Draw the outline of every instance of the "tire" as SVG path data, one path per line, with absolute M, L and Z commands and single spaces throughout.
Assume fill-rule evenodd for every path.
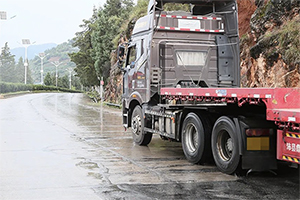
M 229 117 L 223 116 L 216 121 L 212 131 L 212 144 L 211 142 L 213 157 L 215 162 L 218 169 L 222 172 L 228 174 L 232 174 L 238 170 L 238 167 L 240 162 L 239 147 L 237 134 L 235 130 L 235 126 L 233 122 Z
M 152 137 L 152 133 L 144 133 L 145 121 L 145 119 L 144 119 L 141 107 L 139 105 L 135 107 L 132 114 L 131 123 L 133 139 L 136 144 L 145 146 L 149 144 L 151 141 Z
M 200 119 L 195 113 L 189 113 L 184 120 L 182 128 L 182 132 L 181 136 L 182 146 L 186 159 L 190 162 L 195 164 L 204 163 L 211 154 L 210 141 L 210 133 L 211 129 L 209 123 Z M 205 128 L 204 126 L 203 124 L 205 124 Z

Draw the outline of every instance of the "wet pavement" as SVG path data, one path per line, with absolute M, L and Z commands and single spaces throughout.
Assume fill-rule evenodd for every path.
M 49 94 L 33 94 L 5 99 L 0 99 L 0 200 L 29 199 L 27 200 L 38 199 L 141 199 L 299 199 L 299 169 L 290 168 L 281 164 L 276 176 L 269 172 L 259 173 L 252 173 L 248 176 L 237 177 L 224 174 L 218 171 L 214 164 L 200 165 L 193 165 L 186 161 L 180 144 L 161 140 L 158 136 L 154 136 L 148 147 L 141 147 L 133 143 L 130 131 L 125 132 L 122 126 L 120 110 L 94 104 L 84 94 L 47 93 Z

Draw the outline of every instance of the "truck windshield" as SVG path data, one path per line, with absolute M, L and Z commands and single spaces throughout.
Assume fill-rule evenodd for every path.
M 207 53 L 205 52 L 196 52 L 182 51 L 178 51 L 176 52 L 177 64 L 179 66 L 204 66 L 207 58 Z

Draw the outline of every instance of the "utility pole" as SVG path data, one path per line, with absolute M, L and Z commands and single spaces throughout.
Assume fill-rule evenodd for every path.
M 41 60 L 41 85 L 44 85 L 43 80 L 43 60 L 46 56 L 46 54 L 44 53 L 39 53 L 39 55 L 37 55 Z
M 58 74 L 57 70 L 58 66 L 62 64 L 61 62 L 57 61 L 53 62 L 51 62 L 56 68 L 56 86 L 57 88 L 58 78 Z

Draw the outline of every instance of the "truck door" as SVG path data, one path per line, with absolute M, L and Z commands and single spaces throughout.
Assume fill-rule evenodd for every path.
M 129 97 L 133 92 L 137 92 L 142 101 L 144 101 L 146 97 L 146 79 L 145 72 L 146 68 L 147 58 L 146 54 L 144 52 L 144 39 L 140 39 L 130 46 L 129 46 L 126 65 L 127 67 L 127 72 L 128 74 L 124 80 L 124 84 L 128 87 L 126 89 L 124 85 L 124 88 L 125 94 Z
M 135 66 L 136 54 L 136 46 L 134 43 L 133 45 L 129 46 L 127 56 L 126 63 L 126 67 L 123 79 L 123 97 L 125 98 L 129 98 L 130 94 L 131 94 L 133 89 L 134 89 L 132 85 L 134 70 L 133 70 Z

